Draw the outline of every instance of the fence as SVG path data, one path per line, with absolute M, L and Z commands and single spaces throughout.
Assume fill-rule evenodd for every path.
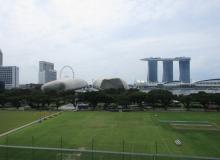
M 40 146 L 36 146 L 34 137 L 32 137 L 31 144 L 30 146 L 22 146 L 9 144 L 8 138 L 6 138 L 5 144 L 0 146 L 0 160 L 190 160 L 220 160 L 220 158 L 208 157 L 191 156 L 187 156 L 168 154 L 158 153 L 157 142 L 155 145 L 154 152 L 149 153 L 141 152 L 137 152 L 129 150 L 130 148 L 126 145 L 125 141 L 122 141 L 120 151 L 114 151 L 102 150 L 103 148 L 100 151 L 101 146 L 99 147 L 95 146 L 94 140 L 92 139 L 89 146 L 82 148 L 78 147 L 74 149 L 72 148 L 67 148 L 63 143 L 62 137 L 60 137 L 59 142 L 59 146 L 55 148 L 55 147 L 51 148 L 51 147 Z
M 151 154 L 143 153 L 121 152 L 106 151 L 94 150 L 75 149 L 63 148 L 56 148 L 40 147 L 20 146 L 4 145 L 0 145 L 0 160 L 133 160 L 131 159 L 138 160 L 190 160 L 220 160 L 220 158 L 209 157 L 187 156 L 174 155 L 162 154 Z

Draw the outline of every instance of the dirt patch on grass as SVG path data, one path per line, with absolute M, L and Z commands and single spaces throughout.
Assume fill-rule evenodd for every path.
M 200 130 L 215 131 L 220 131 L 220 127 L 215 124 L 210 124 L 212 123 L 206 124 L 188 124 L 180 123 L 182 124 L 178 123 L 170 123 L 170 126 L 176 129 L 183 130 Z

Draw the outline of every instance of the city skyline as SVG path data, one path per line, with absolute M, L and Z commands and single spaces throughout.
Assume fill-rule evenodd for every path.
M 73 67 L 76 77 L 84 79 L 89 82 L 100 77 L 120 77 L 132 84 L 136 80 L 146 80 L 147 74 L 146 65 L 138 60 L 143 57 L 175 57 L 186 56 L 192 58 L 191 67 L 191 80 L 193 81 L 216 78 L 220 78 L 220 73 L 218 70 L 220 57 L 219 53 L 220 49 L 220 12 L 220 2 L 216 0 L 209 1 L 203 0 L 192 1 L 188 0 L 183 1 L 173 0 L 149 0 L 145 1 L 139 0 L 132 1 L 128 0 L 115 0 L 105 1 L 97 0 L 93 3 L 87 0 L 83 1 L 75 1 L 65 0 L 61 2 L 57 0 L 49 1 L 23 0 L 25 1 L 3 1 L 4 5 L 0 6 L 0 20 L 1 24 L 0 31 L 0 47 L 3 53 L 4 58 L 3 63 L 5 66 L 14 65 L 19 67 L 20 71 L 20 83 L 38 83 L 38 62 L 42 60 L 55 63 L 55 68 L 58 72 L 65 65 L 69 65 Z M 178 70 L 174 70 L 174 80 L 178 79 Z M 159 74 L 158 80 L 162 81 L 162 70 L 158 70 Z M 174 62 L 173 68 L 178 68 L 178 64 Z M 163 67 L 158 66 L 158 69 Z

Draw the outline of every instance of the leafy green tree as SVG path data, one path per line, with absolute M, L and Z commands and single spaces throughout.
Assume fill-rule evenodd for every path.
M 21 105 L 22 97 L 21 96 L 15 96 L 8 98 L 8 100 L 11 104 L 12 106 L 17 108 L 17 109 L 22 106 Z
M 77 97 L 74 95 L 67 95 L 63 98 L 69 103 L 71 103 L 75 108 L 77 105 Z
M 113 95 L 109 94 L 108 94 L 104 91 L 99 91 L 98 93 L 98 97 L 97 98 L 100 103 L 104 103 L 104 105 L 103 109 L 106 110 L 108 107 L 110 103 L 112 103 L 116 102 L 116 101 Z
M 36 90 L 35 90 L 27 97 L 27 101 L 28 105 L 32 107 L 32 108 L 41 109 L 39 110 L 44 109 L 45 109 L 45 105 L 47 102 L 47 97 L 43 92 Z
M 218 111 L 220 111 L 220 93 L 216 93 L 214 94 L 209 94 L 209 103 L 213 105 L 215 105 L 215 109 Z
M 145 102 L 147 100 L 147 102 L 151 103 L 154 110 L 156 106 L 155 104 L 159 101 L 158 100 L 155 94 L 156 94 L 154 90 L 153 90 L 149 92 L 146 97 L 148 99 L 145 99 Z
M 58 109 L 63 103 L 63 99 L 58 97 L 54 99 L 55 104 L 56 108 L 57 111 Z
M 185 108 L 189 111 L 190 110 L 190 106 L 192 99 L 191 95 L 180 95 L 178 98 L 178 100 L 184 105 L 184 109 Z
M 3 108 L 4 106 L 7 102 L 7 99 L 4 93 L 1 93 L 0 96 L 0 104 Z
M 217 110 L 219 113 L 220 109 L 220 93 L 217 93 L 213 95 L 213 101 L 214 101 L 217 106 L 218 104 Z
M 128 108 L 129 100 L 128 96 L 124 94 L 120 95 L 117 97 L 117 103 L 122 106 L 124 107 L 122 108 Z
M 128 97 L 130 102 L 136 104 L 138 104 L 140 108 L 144 109 L 143 108 L 143 105 L 141 104 L 145 101 L 146 95 L 147 94 L 139 91 L 133 91 L 135 92 L 128 93 Z
M 205 110 L 205 112 L 208 108 L 208 105 L 210 101 L 210 100 L 209 96 L 210 98 L 209 94 L 208 94 L 205 92 L 200 92 L 196 94 L 193 94 L 193 98 L 194 100 L 199 102 L 199 103 L 203 105 L 203 107 Z
M 106 94 L 111 95 L 120 95 L 125 93 L 127 91 L 124 89 L 109 89 L 102 91 Z
M 162 90 L 156 89 L 158 90 L 153 90 L 148 93 L 148 100 L 153 104 L 153 108 L 155 108 L 155 104 L 158 103 L 162 104 L 165 110 L 167 110 L 168 105 L 171 103 L 173 97 L 172 93 L 166 90 Z
M 100 101 L 98 100 L 100 100 L 99 93 L 100 92 L 91 91 L 93 92 L 88 92 L 84 93 L 83 98 L 83 99 L 91 105 L 89 106 L 93 108 L 93 111 L 97 105 Z

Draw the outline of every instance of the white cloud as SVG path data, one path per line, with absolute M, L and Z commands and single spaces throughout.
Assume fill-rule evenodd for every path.
M 0 41 L 1 47 L 4 53 L 4 60 L 6 65 L 18 65 L 21 69 L 21 83 L 33 82 L 37 82 L 38 60 L 45 60 L 54 62 L 58 70 L 65 64 L 73 66 L 77 75 L 88 80 L 98 77 L 102 74 L 111 76 L 115 75 L 120 76 L 131 82 L 135 79 L 145 79 L 146 73 L 143 67 L 146 66 L 137 59 L 147 56 L 159 56 L 163 57 L 180 56 L 189 56 L 193 57 L 195 79 L 201 78 L 199 69 L 210 54 L 216 55 L 215 62 L 219 59 L 218 53 L 219 51 L 219 25 L 216 21 L 216 26 L 208 25 L 216 20 L 204 19 L 208 15 L 213 15 L 213 17 L 220 17 L 220 2 L 217 0 L 194 0 L 196 1 L 186 0 L 182 1 L 178 0 L 73 0 L 50 0 L 46 1 L 42 0 L 16 0 L 8 1 L 0 0 L 1 4 L 0 9 Z M 219 72 L 207 75 L 210 76 L 220 76 Z M 206 21 L 207 26 L 198 26 Z M 210 64 L 210 68 L 215 68 L 214 64 Z M 212 53 L 207 54 L 205 53 L 212 50 Z M 191 20 L 193 16 L 197 21 Z

